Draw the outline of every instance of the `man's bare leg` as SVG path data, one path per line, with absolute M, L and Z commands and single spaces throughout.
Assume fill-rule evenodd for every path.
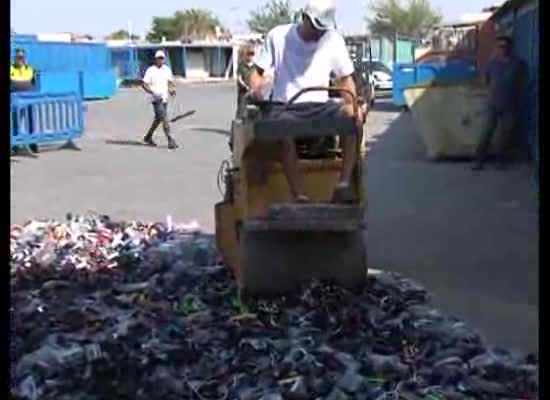
M 339 184 L 350 184 L 354 168 L 356 164 L 356 154 L 357 138 L 354 136 L 341 136 L 340 140 L 342 144 L 343 154 L 343 166 L 339 181 Z
M 297 201 L 306 201 L 308 200 L 304 193 L 303 177 L 299 169 L 299 162 L 295 143 L 293 139 L 285 138 L 282 142 L 282 154 L 281 159 L 283 170 L 286 176 L 292 196 Z
M 361 110 L 358 110 L 358 116 L 354 115 L 353 105 L 345 105 L 342 110 L 345 115 L 352 118 L 357 118 L 357 127 L 359 134 L 358 136 L 341 136 L 340 140 L 342 144 L 343 154 L 343 166 L 339 182 L 336 187 L 333 197 L 333 200 L 339 202 L 348 202 L 352 200 L 351 195 L 352 197 L 351 181 L 353 172 L 357 162 L 357 149 L 358 143 L 362 143 L 363 129 L 363 118 Z

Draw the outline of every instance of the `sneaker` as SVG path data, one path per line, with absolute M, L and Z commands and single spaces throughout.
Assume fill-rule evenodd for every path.
M 350 184 L 346 183 L 339 183 L 336 187 L 334 192 L 332 201 L 335 203 L 341 203 L 348 204 L 353 202 L 353 191 Z
M 38 145 L 36 144 L 31 144 L 30 143 L 29 148 L 32 153 L 37 153 L 39 152 L 38 147 Z
M 296 203 L 305 204 L 309 203 L 312 201 L 305 195 L 298 195 L 297 197 L 296 195 L 295 201 Z
M 176 142 L 172 139 L 173 140 L 169 140 L 168 145 L 168 149 L 172 149 L 170 150 L 177 149 L 179 147 Z
M 150 137 L 144 137 L 143 142 L 147 145 L 155 147 L 158 145 L 153 141 L 154 140 Z

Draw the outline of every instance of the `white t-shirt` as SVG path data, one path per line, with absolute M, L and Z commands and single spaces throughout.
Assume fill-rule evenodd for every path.
M 274 72 L 272 99 L 274 101 L 286 102 L 301 89 L 314 86 L 329 86 L 331 72 L 337 79 L 353 74 L 354 67 L 343 37 L 336 31 L 327 31 L 318 42 L 305 42 L 299 35 L 296 23 L 276 27 L 267 34 L 264 44 L 256 56 L 254 61 L 256 65 L 265 71 L 273 68 Z M 296 102 L 326 102 L 329 98 L 328 93 L 320 91 L 304 93 Z
M 153 92 L 162 98 L 163 102 L 167 103 L 169 95 L 169 82 L 173 81 L 173 75 L 171 70 L 168 66 L 164 65 L 160 68 L 155 65 L 152 65 L 147 69 L 143 78 L 143 82 L 148 84 L 151 88 Z

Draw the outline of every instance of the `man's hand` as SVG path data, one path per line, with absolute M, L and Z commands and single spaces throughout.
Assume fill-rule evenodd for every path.
M 247 91 L 250 91 L 250 87 L 245 83 L 241 76 L 239 76 L 238 79 L 238 83 L 241 88 Z
M 168 83 L 168 91 L 170 96 L 175 96 L 176 92 L 176 90 L 175 85 L 173 80 L 170 80 Z
M 257 67 L 252 70 L 250 81 L 250 87 L 249 91 L 247 95 L 252 101 L 262 101 L 264 96 L 263 95 L 263 87 L 265 82 L 265 78 L 262 71 L 260 71 Z
M 144 82 L 142 82 L 142 88 L 148 93 L 154 96 L 155 96 L 155 94 L 151 88 L 150 85 Z
M 357 96 L 357 89 L 352 75 L 351 75 L 335 80 L 336 87 L 347 90 Z M 354 98 L 347 93 L 342 93 L 342 98 L 346 104 L 353 104 Z
M 257 90 L 254 90 L 250 89 L 246 95 L 249 100 L 253 102 L 257 102 L 265 100 L 262 92 L 261 89 Z

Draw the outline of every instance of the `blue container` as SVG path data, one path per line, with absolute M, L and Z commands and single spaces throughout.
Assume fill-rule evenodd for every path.
M 82 97 L 83 93 L 83 90 L 81 86 L 81 74 L 79 71 L 59 72 L 45 71 L 40 73 L 40 79 L 39 92 L 45 94 L 60 94 L 72 92 L 79 93 Z
M 92 71 L 83 73 L 83 95 L 84 99 L 103 99 L 112 97 L 116 91 L 116 77 L 114 71 L 111 69 L 101 71 Z
M 396 64 L 393 69 L 392 80 L 393 81 L 392 94 L 393 104 L 400 107 L 405 106 L 406 102 L 404 96 L 404 89 L 409 86 L 416 84 L 417 80 L 418 70 L 417 65 L 413 64 Z
M 117 79 L 123 80 L 137 80 L 139 76 L 139 65 L 137 59 L 137 48 L 133 47 L 124 47 L 120 48 L 110 48 L 111 56 L 111 62 L 115 72 Z
M 32 34 L 14 34 L 16 35 L 11 35 L 11 39 L 13 40 L 17 40 L 22 41 L 20 40 L 29 41 L 35 41 L 37 40 L 37 36 Z
M 103 70 L 111 67 L 110 53 L 105 44 L 99 43 L 45 42 L 27 39 L 12 38 L 11 43 L 11 53 L 13 58 L 15 48 L 22 48 L 26 51 L 29 64 L 36 69 L 43 71 L 59 71 L 80 70 L 84 71 Z
M 225 72 L 226 67 L 225 62 L 225 53 L 221 47 L 214 47 L 209 50 L 207 54 L 209 58 L 209 69 L 212 77 L 223 77 Z
M 116 90 L 116 78 L 111 62 L 111 52 L 104 43 L 41 42 L 27 37 L 13 36 L 11 42 L 11 52 L 13 57 L 16 48 L 23 48 L 27 54 L 27 61 L 40 74 L 40 85 L 39 92 L 44 93 L 57 94 L 71 92 L 79 93 L 84 99 L 107 98 L 112 96 Z
M 475 79 L 478 75 L 477 69 L 475 65 L 468 62 L 458 60 L 445 63 L 402 64 L 395 64 L 393 71 L 393 84 L 392 97 L 394 105 L 401 107 L 406 105 L 404 94 L 404 90 L 410 86 L 427 83 L 433 81 L 461 81 Z

